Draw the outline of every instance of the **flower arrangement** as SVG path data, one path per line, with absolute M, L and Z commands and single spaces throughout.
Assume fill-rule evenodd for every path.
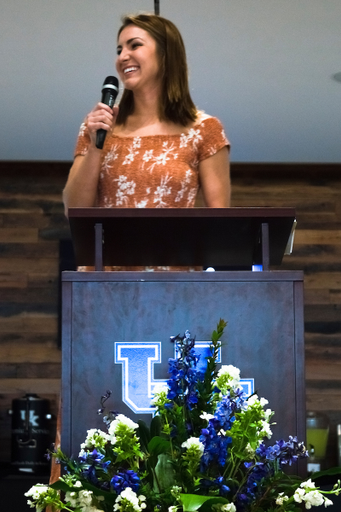
M 195 341 L 187 330 L 183 336 L 171 337 L 171 342 L 175 344 L 177 357 L 169 360 L 169 378 L 167 386 L 156 391 L 153 400 L 155 413 L 149 428 L 142 420 L 137 423 L 123 415 L 108 411 L 104 404 L 110 395 L 110 391 L 103 397 L 100 411 L 107 426 L 106 432 L 96 429 L 89 430 L 76 460 L 70 459 L 58 449 L 51 454 L 58 459 L 64 468 L 64 474 L 59 481 L 49 486 L 36 484 L 26 494 L 30 505 L 40 511 L 49 505 L 55 510 L 66 510 L 70 512 L 139 512 L 143 510 L 157 512 L 263 512 L 292 512 L 301 510 L 301 503 L 307 509 L 322 504 L 326 507 L 332 503 L 327 494 L 340 494 L 340 481 L 329 491 L 320 491 L 311 479 L 303 481 L 297 476 L 286 474 L 282 468 L 308 456 L 305 446 L 294 437 L 289 437 L 288 441 L 281 440 L 272 445 L 264 443 L 264 439 L 270 439 L 273 412 L 265 407 L 268 401 L 255 395 L 247 397 L 240 385 L 240 371 L 232 366 L 223 366 L 218 370 L 216 363 L 220 342 L 226 323 L 221 319 L 213 333 L 205 372 L 198 370 L 199 357 L 195 350 Z

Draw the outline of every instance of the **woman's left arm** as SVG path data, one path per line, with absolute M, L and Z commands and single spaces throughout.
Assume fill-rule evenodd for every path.
M 230 180 L 230 169 L 228 148 L 225 146 L 215 154 L 203 160 L 199 164 L 199 178 L 205 204 L 208 207 L 218 208 L 230 206 L 230 197 L 231 193 Z

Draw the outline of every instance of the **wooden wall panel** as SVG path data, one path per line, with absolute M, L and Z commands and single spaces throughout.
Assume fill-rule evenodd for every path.
M 22 397 L 27 393 L 35 393 L 50 400 L 52 413 L 56 414 L 60 386 L 61 354 L 58 344 L 59 266 L 59 239 L 69 237 L 68 224 L 64 216 L 61 198 L 61 192 L 67 177 L 69 163 L 26 162 L 0 162 L 0 462 L 10 462 L 10 451 L 11 419 L 7 412 L 11 407 L 13 399 Z
M 59 264 L 59 240 L 69 238 L 68 224 L 64 216 L 61 194 L 70 166 L 70 162 L 0 162 L 0 461 L 9 461 L 10 417 L 6 414 L 12 400 L 32 391 L 43 397 L 50 399 L 53 413 L 56 409 L 60 383 L 60 350 L 58 346 Z M 303 270 L 305 275 L 306 402 L 309 410 L 323 411 L 330 417 L 331 433 L 328 449 L 328 465 L 336 465 L 336 425 L 341 422 L 341 164 L 236 164 L 231 165 L 232 185 L 232 206 L 292 206 L 296 208 L 298 224 L 293 254 L 284 258 L 281 268 Z
M 341 424 L 341 241 L 341 165 L 306 164 L 302 165 L 268 164 L 235 164 L 232 168 L 232 206 L 292 206 L 296 208 L 298 225 L 296 231 L 293 255 L 284 257 L 281 268 L 303 270 L 305 275 L 305 335 L 306 357 L 306 402 L 307 410 L 324 412 L 329 418 L 331 427 L 328 448 L 328 465 L 333 466 L 337 464 L 336 424 Z

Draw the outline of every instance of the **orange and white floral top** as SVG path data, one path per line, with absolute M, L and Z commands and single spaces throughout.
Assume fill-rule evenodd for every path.
M 159 135 L 136 137 L 122 137 L 108 132 L 104 144 L 98 188 L 97 206 L 112 208 L 128 207 L 133 208 L 156 208 L 193 207 L 199 187 L 199 175 L 198 170 L 199 162 L 213 155 L 229 144 L 222 125 L 218 119 L 200 112 L 194 126 L 177 135 Z M 147 271 L 182 270 L 202 270 L 202 267 L 160 266 L 156 267 L 128 266 L 113 266 L 103 268 L 108 271 L 141 270 Z M 82 123 L 75 150 L 75 156 L 86 154 L 90 141 L 86 123 Z M 93 270 L 93 267 L 77 267 L 80 271 Z
M 177 135 L 159 135 L 136 137 L 123 137 L 108 133 L 104 145 L 98 189 L 98 195 L 97 206 L 113 208 L 117 207 L 156 208 L 183 207 L 193 207 L 199 186 L 198 166 L 199 162 L 213 155 L 225 146 L 229 146 L 223 127 L 218 119 L 199 112 L 199 118 L 194 126 Z M 87 152 L 90 140 L 86 125 L 82 123 L 74 155 L 83 155 Z

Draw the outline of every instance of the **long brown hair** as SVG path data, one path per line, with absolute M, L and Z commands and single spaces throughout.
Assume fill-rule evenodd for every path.
M 165 18 L 151 14 L 139 14 L 137 15 L 125 16 L 122 20 L 122 25 L 118 32 L 118 38 L 124 28 L 131 24 L 135 25 L 149 33 L 156 42 L 160 60 L 161 92 L 159 100 L 159 119 L 169 121 L 185 126 L 191 122 L 195 121 L 197 117 L 197 110 L 190 96 L 188 81 L 188 72 L 185 48 L 181 34 L 175 25 L 170 21 Z M 125 124 L 128 116 L 134 112 L 134 99 L 133 92 L 129 90 L 124 90 L 119 106 L 119 113 L 117 119 L 117 124 Z

